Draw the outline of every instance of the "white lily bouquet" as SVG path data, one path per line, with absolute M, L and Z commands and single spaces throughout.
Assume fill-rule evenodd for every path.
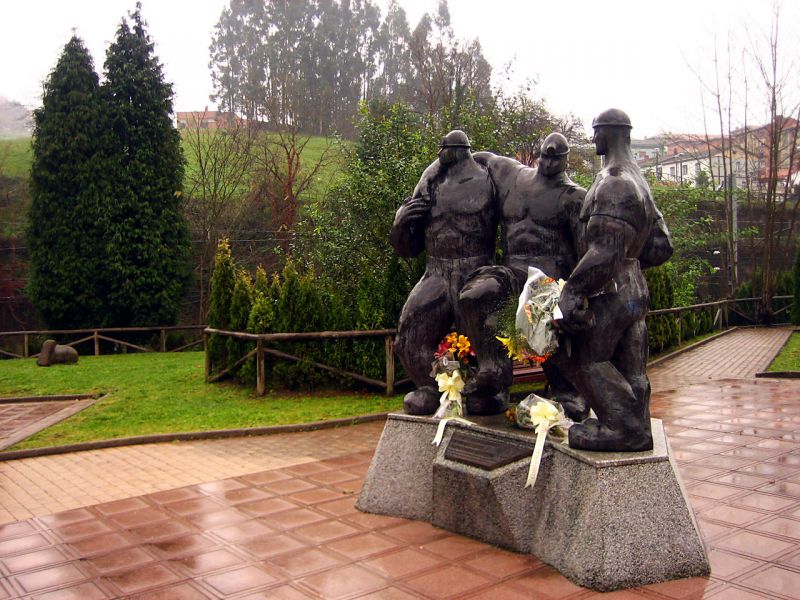
M 520 427 L 534 429 L 536 436 L 535 443 L 525 487 L 532 487 L 537 479 L 546 438 L 549 433 L 563 443 L 567 443 L 568 428 L 574 423 L 565 414 L 563 409 L 557 402 L 531 394 L 520 403 L 515 412 L 516 422 Z
M 463 399 L 461 393 L 466 383 L 477 370 L 477 359 L 468 337 L 452 332 L 443 339 L 434 355 L 431 375 L 436 381 L 441 395 L 439 408 L 433 417 L 441 419 L 433 443 L 437 445 L 441 442 L 445 426 L 449 420 L 457 420 L 468 423 L 464 418 L 464 412 Z
M 512 331 L 501 332 L 506 335 L 496 337 L 507 349 L 510 357 L 523 362 L 540 364 L 547 360 L 558 348 L 558 334 L 552 322 L 564 318 L 558 304 L 565 281 L 552 279 L 536 267 L 528 267 L 528 276 L 519 299 Z

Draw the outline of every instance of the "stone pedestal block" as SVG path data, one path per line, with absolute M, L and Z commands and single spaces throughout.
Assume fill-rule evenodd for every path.
M 356 505 L 361 511 L 419 520 L 430 521 L 433 496 L 432 491 L 431 465 L 438 449 L 432 443 L 438 423 L 432 419 L 391 414 L 387 421 Z
M 490 454 L 489 447 L 501 445 L 533 451 L 533 433 L 507 426 L 501 418 L 474 418 L 476 425 L 449 424 L 439 448 L 431 444 L 438 422 L 428 418 L 390 415 L 356 506 L 363 511 L 429 521 L 438 527 L 515 551 L 534 554 L 576 583 L 595 590 L 606 591 L 709 573 L 706 553 L 675 465 L 670 455 L 661 422 L 653 419 L 654 450 L 640 453 L 599 453 L 573 450 L 562 444 L 548 442 L 535 487 L 524 488 L 531 455 L 495 468 L 448 450 L 455 434 L 459 436 L 459 446 L 471 445 Z

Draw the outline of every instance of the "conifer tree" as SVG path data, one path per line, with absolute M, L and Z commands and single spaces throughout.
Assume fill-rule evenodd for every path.
M 45 82 L 41 108 L 34 111 L 33 159 L 31 169 L 31 203 L 27 240 L 31 259 L 29 275 L 28 294 L 46 326 L 53 328 L 76 328 L 105 325 L 102 300 L 106 292 L 102 276 L 104 226 L 105 220 L 103 206 L 106 194 L 104 160 L 98 144 L 103 112 L 99 106 L 99 85 L 92 58 L 80 38 L 73 36 L 66 45 L 55 67 Z
M 189 244 L 188 229 L 181 211 L 181 199 L 184 164 L 179 135 L 172 122 L 172 85 L 166 82 L 141 13 L 141 4 L 137 3 L 135 12 L 128 19 L 123 19 L 106 56 L 104 90 L 110 126 L 104 141 L 115 159 L 110 173 L 114 185 L 113 198 L 109 212 L 106 257 L 110 288 L 106 300 L 110 324 L 122 326 L 167 324 L 175 320 L 188 283 L 189 267 L 188 258 Z
M 236 268 L 227 239 L 223 239 L 219 243 L 215 257 L 215 263 L 211 281 L 211 293 L 209 310 L 207 319 L 209 327 L 222 330 L 230 330 L 231 306 L 231 299 L 236 279 Z M 226 340 L 214 334 L 209 341 L 209 350 L 213 364 L 218 364 L 226 362 Z
M 254 299 L 254 288 L 252 280 L 247 272 L 241 269 L 236 272 L 234 285 L 230 300 L 230 316 L 229 327 L 231 331 L 242 332 L 246 330 Z M 227 347 L 228 362 L 232 365 L 248 352 L 252 343 L 245 342 L 235 338 L 227 338 Z

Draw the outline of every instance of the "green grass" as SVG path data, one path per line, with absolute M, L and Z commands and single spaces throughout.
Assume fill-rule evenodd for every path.
M 779 353 L 770 365 L 767 370 L 772 372 L 779 371 L 800 371 L 800 334 L 794 332 L 789 338 Z
M 0 175 L 11 177 L 28 178 L 32 157 L 31 137 L 9 139 L 0 139 Z M 322 195 L 334 183 L 341 174 L 342 168 L 342 149 L 351 143 L 344 141 L 341 145 L 333 144 L 328 151 L 325 165 L 316 176 L 311 192 L 315 195 Z M 304 148 L 302 159 L 304 165 L 314 165 L 319 161 L 329 144 L 325 137 L 312 136 Z M 182 143 L 185 158 L 187 162 L 187 173 L 197 169 L 197 158 L 190 145 L 183 136 Z
M 8 177 L 17 177 L 26 178 L 29 173 L 32 156 L 31 137 L 24 137 L 22 138 L 0 139 L 0 175 Z
M 323 159 L 324 163 L 316 175 L 309 191 L 312 197 L 322 196 L 341 176 L 344 158 L 344 150 L 353 143 L 345 141 L 339 143 L 334 140 L 319 136 L 309 136 L 307 142 L 302 151 L 300 178 Z M 196 130 L 185 129 L 181 130 L 183 151 L 187 161 L 186 168 L 187 177 L 199 170 L 197 142 L 203 145 L 211 143 L 213 136 L 223 134 L 217 130 L 201 130 L 198 139 Z M 263 156 L 263 141 L 256 141 L 253 147 L 253 153 L 258 157 Z M 299 143 L 306 142 L 305 136 L 301 135 L 297 137 Z M 273 132 L 259 135 L 276 136 Z
M 196 431 L 302 423 L 348 417 L 401 409 L 403 396 L 386 397 L 378 394 L 358 393 L 269 393 L 264 397 L 257 397 L 254 389 L 229 383 L 209 384 L 204 383 L 204 356 L 202 352 L 162 353 L 80 357 L 78 365 L 37 367 L 33 359 L 0 360 L 0 397 L 100 392 L 107 395 L 93 406 L 65 421 L 43 431 L 13 447 L 12 450 L 59 445 L 148 434 Z

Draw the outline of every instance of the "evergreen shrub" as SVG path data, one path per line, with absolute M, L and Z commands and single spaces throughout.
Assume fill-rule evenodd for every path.
M 215 262 L 212 275 L 209 308 L 207 319 L 208 326 L 213 329 L 230 330 L 231 316 L 231 301 L 236 280 L 236 271 L 229 244 L 227 239 L 222 239 L 219 244 L 215 256 Z M 217 369 L 228 363 L 226 338 L 213 334 L 209 338 L 209 352 L 211 359 L 212 368 Z

